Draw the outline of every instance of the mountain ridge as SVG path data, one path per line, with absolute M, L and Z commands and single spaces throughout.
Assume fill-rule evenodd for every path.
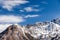
M 2 33 L 0 33 L 0 40 L 60 40 L 60 19 L 58 19 L 58 20 L 57 19 L 53 19 L 51 22 L 41 22 L 41 23 L 36 23 L 31 25 L 21 26 L 17 24 L 10 25 L 9 27 L 6 28 L 6 30 L 3 31 Z M 57 21 L 56 20 L 57 20 Z

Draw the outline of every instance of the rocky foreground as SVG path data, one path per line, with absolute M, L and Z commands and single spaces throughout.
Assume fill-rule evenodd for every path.
M 13 24 L 15 25 L 8 25 L 10 26 L 5 29 L 7 30 L 4 30 L 4 31 L 0 33 L 0 40 L 60 40 L 60 19 L 55 19 L 50 22 L 41 22 L 30 25 L 23 26 L 17 25 Z

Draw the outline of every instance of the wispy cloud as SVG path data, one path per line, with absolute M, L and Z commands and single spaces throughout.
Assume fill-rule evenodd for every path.
M 49 4 L 45 1 L 40 2 L 43 4 Z
M 41 7 L 43 8 L 40 8 L 40 5 L 30 5 L 30 6 L 22 8 L 22 9 L 18 11 L 23 12 L 40 12 L 44 10 L 46 8 Z
M 10 12 L 12 8 L 17 5 L 24 4 L 28 3 L 30 1 L 22 0 L 2 0 L 0 3 L 0 4 L 4 5 L 2 7 L 9 10 Z
M 30 5 L 30 7 L 34 7 L 37 8 L 41 6 L 39 5 Z
M 33 11 L 38 12 L 40 10 L 32 7 L 27 7 L 23 9 L 27 12 L 32 12 Z
M 40 15 L 26 15 L 25 18 L 31 18 L 38 17 Z
M 27 7 L 26 7 L 19 11 L 22 12 L 38 12 L 40 10 L 37 8 L 33 8 L 39 6 L 37 5 L 33 5 L 35 6 Z
M 11 15 L 1 15 L 0 18 L 0 23 L 16 23 L 23 22 L 24 21 L 23 17 Z
M 19 10 L 20 12 L 24 12 L 24 10 Z

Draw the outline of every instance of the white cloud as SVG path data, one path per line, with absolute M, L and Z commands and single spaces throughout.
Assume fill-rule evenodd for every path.
M 0 2 L 0 4 L 4 5 L 1 7 L 8 9 L 10 12 L 14 6 L 27 3 L 29 2 L 25 0 L 4 0 Z
M 11 15 L 1 15 L 0 18 L 0 23 L 16 23 L 23 22 L 24 21 L 23 17 Z
M 29 18 L 38 17 L 40 15 L 26 15 L 25 18 Z
M 27 12 L 32 12 L 33 11 L 38 12 L 40 10 L 32 7 L 27 7 L 23 9 Z

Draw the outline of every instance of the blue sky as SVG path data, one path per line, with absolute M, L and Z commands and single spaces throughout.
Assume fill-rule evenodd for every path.
M 0 23 L 18 23 L 22 25 L 31 24 L 35 24 L 33 23 L 40 22 L 49 21 L 55 18 L 60 18 L 60 0 L 3 0 L 1 1 L 0 2 Z

